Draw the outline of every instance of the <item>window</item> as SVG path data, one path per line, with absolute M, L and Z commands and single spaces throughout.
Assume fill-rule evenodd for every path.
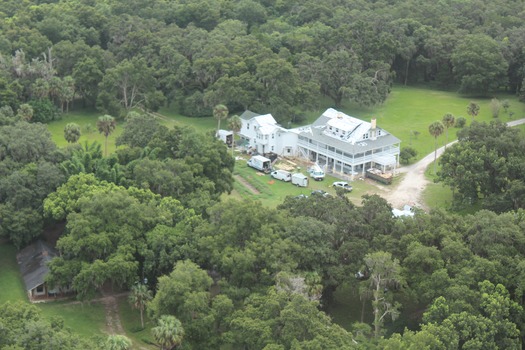
M 271 151 L 274 151 L 274 146 L 271 146 Z
M 268 135 L 265 135 L 265 140 L 268 140 Z
M 378 136 L 381 136 L 381 130 L 378 130 Z
M 250 124 L 248 122 L 247 124 L 247 128 L 249 131 L 250 127 Z
M 39 295 L 44 294 L 44 285 L 42 284 L 36 287 L 36 292 L 35 294 Z
M 272 139 L 274 139 L 274 135 L 275 136 L 272 132 L 271 137 L 272 135 Z

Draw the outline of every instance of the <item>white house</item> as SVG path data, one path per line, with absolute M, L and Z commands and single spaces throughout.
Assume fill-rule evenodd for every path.
M 260 115 L 250 111 L 246 111 L 241 115 L 242 125 L 240 133 L 241 138 L 247 141 L 248 145 L 259 153 L 275 152 L 280 155 L 299 156 L 322 165 L 325 171 L 342 172 L 353 174 L 363 173 L 370 168 L 377 168 L 384 172 L 395 169 L 398 163 L 400 148 L 400 140 L 382 128 L 377 127 L 375 118 L 370 123 L 347 115 L 334 109 L 329 108 L 311 125 L 293 129 L 286 129 L 280 126 L 270 114 Z
M 376 168 L 385 171 L 394 170 L 398 163 L 400 148 L 400 140 L 385 130 L 377 127 L 376 120 L 372 119 L 370 123 L 347 115 L 329 107 L 311 126 L 299 132 L 297 145 L 298 153 L 303 157 L 324 165 L 325 170 L 330 171 L 343 172 L 352 174 L 363 173 L 370 168 Z
M 297 133 L 282 127 L 277 123 L 271 114 L 259 115 L 250 111 L 245 111 L 240 117 L 242 122 L 242 126 L 239 134 L 242 140 L 246 141 L 249 147 L 254 149 L 258 153 L 262 154 L 271 152 L 285 156 L 292 156 L 296 155 Z

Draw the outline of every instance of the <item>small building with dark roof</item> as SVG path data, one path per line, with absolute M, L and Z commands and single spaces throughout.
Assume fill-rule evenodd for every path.
M 44 299 L 50 296 L 54 296 L 58 293 L 58 289 L 51 289 L 44 280 L 49 271 L 48 264 L 52 258 L 58 255 L 57 251 L 52 247 L 42 240 L 38 240 L 20 251 L 17 255 L 17 261 L 28 295 L 30 301 L 35 301 L 35 299 Z

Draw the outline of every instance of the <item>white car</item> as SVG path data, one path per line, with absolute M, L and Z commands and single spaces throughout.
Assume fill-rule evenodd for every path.
M 334 187 L 341 188 L 348 192 L 351 192 L 353 187 L 346 182 L 342 181 L 337 181 L 339 182 L 335 182 L 331 185 Z

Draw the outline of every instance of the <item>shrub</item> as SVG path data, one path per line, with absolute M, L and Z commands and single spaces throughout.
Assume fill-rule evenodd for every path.
M 30 100 L 28 104 L 33 108 L 33 115 L 31 121 L 34 122 L 47 123 L 56 120 L 60 119 L 61 115 L 57 107 L 48 99 L 37 99 L 35 100 Z
M 463 128 L 466 124 L 466 118 L 461 116 L 457 118 L 455 123 L 455 127 L 458 128 Z

